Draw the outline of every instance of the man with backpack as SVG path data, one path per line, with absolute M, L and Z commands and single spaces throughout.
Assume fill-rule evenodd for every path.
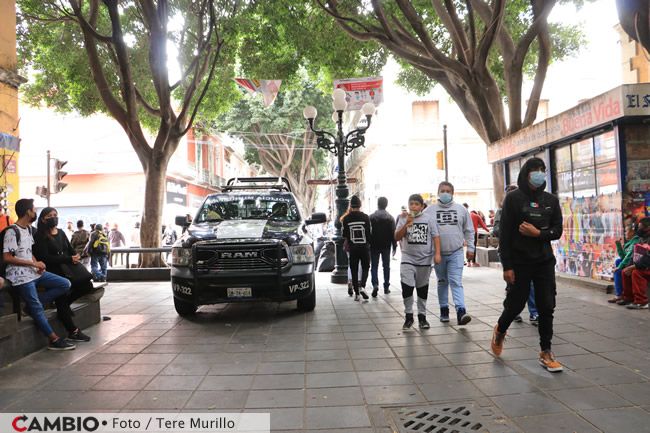
M 94 280 L 99 282 L 106 281 L 108 261 L 108 257 L 110 252 L 110 244 L 108 238 L 104 232 L 102 224 L 98 223 L 91 234 L 86 250 L 87 254 L 91 256 L 91 270 L 94 276 Z
M 70 242 L 76 254 L 79 254 L 81 258 L 81 263 L 88 268 L 90 264 L 90 257 L 84 253 L 85 248 L 88 243 L 90 237 L 90 233 L 84 229 L 84 224 L 82 220 L 78 220 L 76 226 L 77 224 L 77 230 L 72 234 Z
M 18 218 L 17 222 L 4 230 L 0 235 L 3 256 L 2 271 L 5 277 L 9 280 L 25 302 L 37 328 L 49 339 L 48 350 L 70 350 L 75 349 L 75 345 L 58 336 L 51 327 L 45 315 L 43 305 L 61 298 L 67 296 L 71 285 L 69 280 L 46 271 L 46 265 L 34 257 L 32 253 L 33 241 L 31 224 L 38 219 L 33 199 L 21 199 L 16 202 L 15 209 Z M 46 290 L 42 293 L 38 293 L 37 286 Z

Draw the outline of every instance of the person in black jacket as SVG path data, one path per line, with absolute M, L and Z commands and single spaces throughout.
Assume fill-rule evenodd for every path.
M 372 228 L 371 241 L 371 248 L 370 252 L 371 256 L 371 281 L 373 286 L 372 297 L 377 297 L 379 280 L 378 276 L 379 260 L 381 256 L 383 270 L 384 284 L 384 294 L 390 293 L 390 269 L 391 249 L 395 252 L 397 243 L 394 238 L 395 228 L 395 221 L 391 215 L 386 211 L 388 200 L 384 197 L 378 198 L 378 210 L 369 216 Z
M 356 195 L 351 197 L 349 210 L 341 219 L 343 230 L 343 237 L 347 243 L 349 251 L 349 267 L 351 272 L 353 288 L 355 295 L 354 300 L 358 302 L 360 294 L 366 301 L 369 297 L 365 290 L 370 263 L 370 257 L 369 253 L 371 230 L 371 223 L 369 217 L 360 210 L 361 206 L 361 201 Z M 359 263 L 361 263 L 362 277 L 360 281 L 358 275 L 359 271 Z M 358 286 L 361 280 L 361 287 Z
M 46 207 L 41 212 L 38 218 L 33 255 L 46 265 L 48 271 L 68 279 L 61 268 L 63 264 L 71 265 L 80 263 L 81 258 L 71 245 L 64 231 L 57 228 L 58 222 L 58 214 L 56 208 Z M 85 342 L 90 341 L 90 337 L 84 334 L 74 323 L 70 304 L 81 296 L 93 290 L 92 281 L 71 281 L 71 287 L 70 294 L 66 297 L 62 297 L 56 300 L 58 316 L 68 332 L 68 340 L 79 342 Z
M 562 371 L 562 365 L 556 361 L 551 349 L 551 342 L 553 334 L 553 317 L 556 293 L 555 272 L 555 259 L 550 241 L 559 239 L 562 233 L 563 223 L 561 209 L 557 197 L 544 191 L 546 184 L 546 167 L 544 161 L 538 158 L 531 158 L 523 165 L 518 178 L 518 189 L 507 194 L 504 202 L 500 225 L 499 255 L 503 268 L 503 278 L 510 287 L 507 293 L 503 311 L 494 330 L 491 347 L 494 354 L 499 356 L 502 351 L 507 329 L 524 307 L 528 298 L 532 280 L 535 288 L 535 298 L 539 316 L 539 329 L 541 351 L 539 357 L 540 364 L 549 371 L 554 372 Z

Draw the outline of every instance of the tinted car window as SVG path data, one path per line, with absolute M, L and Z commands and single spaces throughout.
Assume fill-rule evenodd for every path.
M 211 196 L 207 198 L 199 212 L 196 222 L 204 222 L 228 220 L 267 219 L 282 221 L 300 221 L 300 215 L 296 204 L 291 196 L 279 195 L 233 195 L 222 194 Z

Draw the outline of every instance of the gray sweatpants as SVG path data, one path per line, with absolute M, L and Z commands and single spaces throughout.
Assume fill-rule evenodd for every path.
M 405 314 L 413 314 L 413 304 L 414 302 L 413 295 L 414 289 L 417 293 L 417 307 L 419 315 L 426 315 L 426 303 L 428 295 L 429 282 L 431 271 L 431 265 L 418 266 L 406 263 L 400 264 L 400 272 L 402 292 L 405 310 Z

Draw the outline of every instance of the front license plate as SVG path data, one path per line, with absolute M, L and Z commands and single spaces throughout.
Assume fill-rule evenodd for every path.
M 242 288 L 227 288 L 227 296 L 230 298 L 241 298 L 252 297 L 252 289 L 249 287 L 247 287 Z

